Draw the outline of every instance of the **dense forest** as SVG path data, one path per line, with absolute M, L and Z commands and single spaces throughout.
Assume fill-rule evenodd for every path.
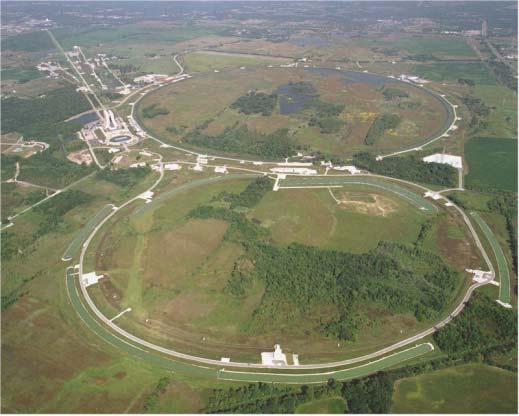
M 114 170 L 108 169 L 100 170 L 96 175 L 97 179 L 104 180 L 115 184 L 124 188 L 130 188 L 138 183 L 146 176 L 151 172 L 151 168 L 146 166 L 140 167 Z
M 142 113 L 143 117 L 146 118 L 154 118 L 160 115 L 165 115 L 169 114 L 169 112 L 166 108 L 160 107 L 156 103 L 151 105 L 143 108 Z
M 214 389 L 209 399 L 205 413 L 261 413 L 265 414 L 280 413 L 284 414 L 295 413 L 298 406 L 316 400 L 330 398 L 342 398 L 344 402 L 345 412 L 357 414 L 362 413 L 388 413 L 390 409 L 393 384 L 393 379 L 386 373 L 381 372 L 368 377 L 357 380 L 345 382 L 340 382 L 330 379 L 327 384 L 317 385 L 304 385 L 300 387 L 280 386 L 273 384 L 258 383 L 227 389 Z
M 387 130 L 391 129 L 395 129 L 400 124 L 401 120 L 400 116 L 396 114 L 383 114 L 376 117 L 369 129 L 366 136 L 365 141 L 365 145 L 372 145 L 376 143 L 384 134 Z
M 394 99 L 401 98 L 405 98 L 410 97 L 408 93 L 400 89 L 392 87 L 386 87 L 382 90 L 382 94 L 384 95 L 385 100 L 390 101 Z
M 239 98 L 231 105 L 231 108 L 240 110 L 240 112 L 248 115 L 253 114 L 260 114 L 264 116 L 268 116 L 271 115 L 277 103 L 277 94 L 268 94 L 261 92 L 251 91 L 246 95 Z
M 211 137 L 203 134 L 199 131 L 195 131 L 187 135 L 184 140 L 188 143 L 197 146 L 210 148 L 219 151 L 244 154 L 275 159 L 288 157 L 296 153 L 298 148 L 293 139 L 289 136 L 288 129 L 279 129 L 269 134 L 264 134 L 249 130 L 246 125 L 242 125 L 228 128 L 220 135 Z
M 45 96 L 38 98 L 25 99 L 14 97 L 10 97 L 3 100 L 1 108 L 2 124 L 1 128 L 2 134 L 15 131 L 20 133 L 27 137 L 33 137 L 37 138 L 56 134 L 56 124 L 61 122 L 72 116 L 90 109 L 90 105 L 86 99 L 82 94 L 76 92 L 73 87 L 64 87 L 48 92 Z M 67 131 L 77 131 L 77 126 L 71 125 L 60 125 L 60 133 Z
M 436 316 L 448 305 L 458 281 L 458 274 L 443 263 L 440 257 L 423 249 L 421 244 L 431 224 L 426 221 L 413 246 L 381 241 L 375 249 L 361 255 L 296 244 L 281 246 L 270 244 L 268 231 L 259 221 L 234 208 L 253 207 L 271 187 L 268 178 L 260 178 L 250 184 L 245 190 L 238 194 L 221 193 L 210 202 L 214 205 L 202 205 L 192 210 L 187 216 L 200 219 L 215 218 L 230 222 L 224 238 L 242 245 L 250 267 L 242 267 L 245 262 L 241 258 L 235 265 L 228 282 L 226 292 L 239 297 L 246 295 L 254 279 L 264 282 L 265 291 L 260 304 L 254 313 L 251 327 L 268 329 L 281 318 L 295 321 L 306 318 L 315 305 L 330 305 L 338 312 L 321 317 L 320 329 L 324 334 L 338 339 L 353 340 L 367 319 L 362 306 L 368 302 L 376 303 L 392 313 L 411 313 L 419 320 L 430 319 Z M 223 200 L 227 205 L 221 206 Z
M 375 155 L 365 152 L 354 154 L 353 163 L 359 168 L 364 169 L 377 174 L 390 176 L 396 178 L 408 180 L 420 183 L 427 183 L 449 187 L 453 187 L 457 186 L 457 171 L 454 167 L 445 164 L 431 163 L 423 162 L 420 158 L 415 156 L 386 158 L 377 162 Z
M 245 207 L 249 208 L 255 206 L 263 197 L 267 192 L 271 190 L 273 185 L 271 180 L 268 177 L 264 176 L 253 181 L 247 186 L 245 190 L 237 194 L 224 191 L 215 197 L 214 200 L 222 200 L 230 203 L 230 208 Z

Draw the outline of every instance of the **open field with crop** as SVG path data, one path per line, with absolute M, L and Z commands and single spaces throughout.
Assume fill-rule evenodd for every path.
M 441 370 L 397 381 L 394 389 L 392 413 L 515 413 L 517 409 L 517 378 L 515 373 L 481 364 L 470 364 Z
M 227 68 L 248 67 L 272 65 L 291 62 L 290 60 L 285 58 L 279 58 L 264 56 L 241 54 L 236 54 L 213 51 L 198 51 L 200 52 L 191 53 L 183 56 L 183 61 L 186 67 L 186 71 L 190 73 L 195 72 L 202 72 L 226 69 Z
M 469 140 L 465 147 L 465 155 L 469 168 L 469 172 L 466 177 L 467 186 L 476 189 L 496 189 L 513 191 L 517 189 L 517 140 L 511 139 L 500 139 L 488 137 L 477 137 Z

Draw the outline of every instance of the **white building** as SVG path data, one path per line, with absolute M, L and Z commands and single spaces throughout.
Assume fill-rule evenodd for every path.
M 164 165 L 164 169 L 167 170 L 171 171 L 180 170 L 182 169 L 182 166 L 176 163 L 167 163 L 165 164 Z
M 437 154 L 430 155 L 423 158 L 423 161 L 429 163 L 433 162 L 434 163 L 447 164 L 452 166 L 458 169 L 462 169 L 462 159 L 460 156 L 456 156 L 447 154 L 439 153 L 435 153 Z
M 348 165 L 344 166 L 333 166 L 333 169 L 339 171 L 348 171 L 351 175 L 357 174 L 361 172 L 359 169 L 352 165 Z
M 283 353 L 281 348 L 279 344 L 274 345 L 274 352 L 261 352 L 262 365 L 279 366 L 287 365 L 286 354 Z
M 270 171 L 276 173 L 295 174 L 308 175 L 313 175 L 317 174 L 317 170 L 313 169 L 304 168 L 296 167 L 279 167 L 275 168 L 271 168 Z
M 82 275 L 81 279 L 84 286 L 87 287 L 94 284 L 97 284 L 100 279 L 104 277 L 104 275 L 96 275 L 96 271 L 88 273 Z

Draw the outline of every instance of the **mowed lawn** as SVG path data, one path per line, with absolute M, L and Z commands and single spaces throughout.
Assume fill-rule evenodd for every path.
M 509 371 L 481 364 L 470 364 L 436 371 L 397 381 L 394 386 L 392 413 L 517 413 L 517 375 Z
M 515 191 L 517 188 L 517 141 L 513 139 L 498 139 L 492 138 L 479 137 L 472 138 L 465 144 L 465 158 L 469 167 L 469 172 L 466 176 L 466 183 L 467 187 L 480 188 L 490 188 L 502 190 Z
M 330 398 L 316 400 L 301 405 L 296 408 L 296 413 L 301 414 L 341 414 L 345 413 L 346 409 L 346 403 L 343 398 L 339 397 L 334 397 Z

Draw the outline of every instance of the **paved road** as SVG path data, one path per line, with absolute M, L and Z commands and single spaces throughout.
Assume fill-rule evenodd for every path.
M 69 261 L 79 253 L 79 250 L 89 235 L 90 235 L 97 225 L 99 225 L 103 219 L 111 213 L 115 208 L 113 204 L 108 204 L 103 207 L 94 217 L 90 219 L 87 223 L 78 233 L 74 239 L 69 245 L 63 255 L 62 258 L 63 261 Z
M 284 367 L 285 370 L 331 369 L 364 362 L 368 360 L 374 359 L 393 352 L 417 342 L 433 333 L 439 328 L 451 321 L 455 316 L 459 314 L 475 289 L 490 282 L 484 282 L 471 285 L 462 300 L 451 314 L 437 323 L 432 327 L 411 337 L 369 354 L 359 357 L 330 363 L 310 364 L 304 364 L 297 367 L 292 366 Z M 262 364 L 233 362 L 224 364 L 217 360 L 194 356 L 159 346 L 137 337 L 127 332 L 112 322 L 100 312 L 89 296 L 85 287 L 81 285 L 82 294 L 92 312 L 105 324 L 115 332 L 128 340 L 151 350 L 173 357 L 194 362 L 205 365 L 220 366 L 252 369 L 263 368 L 273 368 Z M 96 233 L 102 226 L 114 213 L 107 216 L 92 232 L 83 245 L 80 257 L 79 266 L 79 273 L 83 274 L 83 259 L 90 242 Z M 484 250 L 471 224 L 465 216 L 464 219 L 468 222 L 469 228 L 475 239 L 479 249 Z M 199 185 L 204 183 L 208 183 L 212 180 L 223 180 L 234 176 L 228 175 L 217 178 L 210 178 L 197 181 Z M 197 185 L 191 183 L 183 186 L 182 190 L 176 189 L 170 192 L 178 192 L 187 190 Z M 122 205 L 125 206 L 137 199 L 136 197 Z M 157 181 L 149 190 L 153 189 L 160 181 L 161 177 Z M 330 176 L 326 179 L 336 179 Z M 464 215 L 463 211 L 459 211 Z
M 151 352 L 120 338 L 110 331 L 92 316 L 82 302 L 76 286 L 77 274 L 72 266 L 66 270 L 66 287 L 72 305 L 86 326 L 99 337 L 119 350 L 131 355 L 173 371 L 177 371 L 186 374 L 229 380 L 249 382 L 261 381 L 266 382 L 304 384 L 325 382 L 331 378 L 342 380 L 365 376 L 396 365 L 430 352 L 433 348 L 429 343 L 421 344 L 406 350 L 401 351 L 376 361 L 351 368 L 325 372 L 308 374 L 295 374 L 257 373 L 250 371 L 230 371 L 220 368 L 201 366 L 184 362 Z
M 495 255 L 498 268 L 500 286 L 499 293 L 499 300 L 505 304 L 510 304 L 511 297 L 510 294 L 510 279 L 507 261 L 502 249 L 494 234 L 490 228 L 477 212 L 470 212 L 470 214 L 474 219 L 483 232 L 486 238 L 490 244 Z

